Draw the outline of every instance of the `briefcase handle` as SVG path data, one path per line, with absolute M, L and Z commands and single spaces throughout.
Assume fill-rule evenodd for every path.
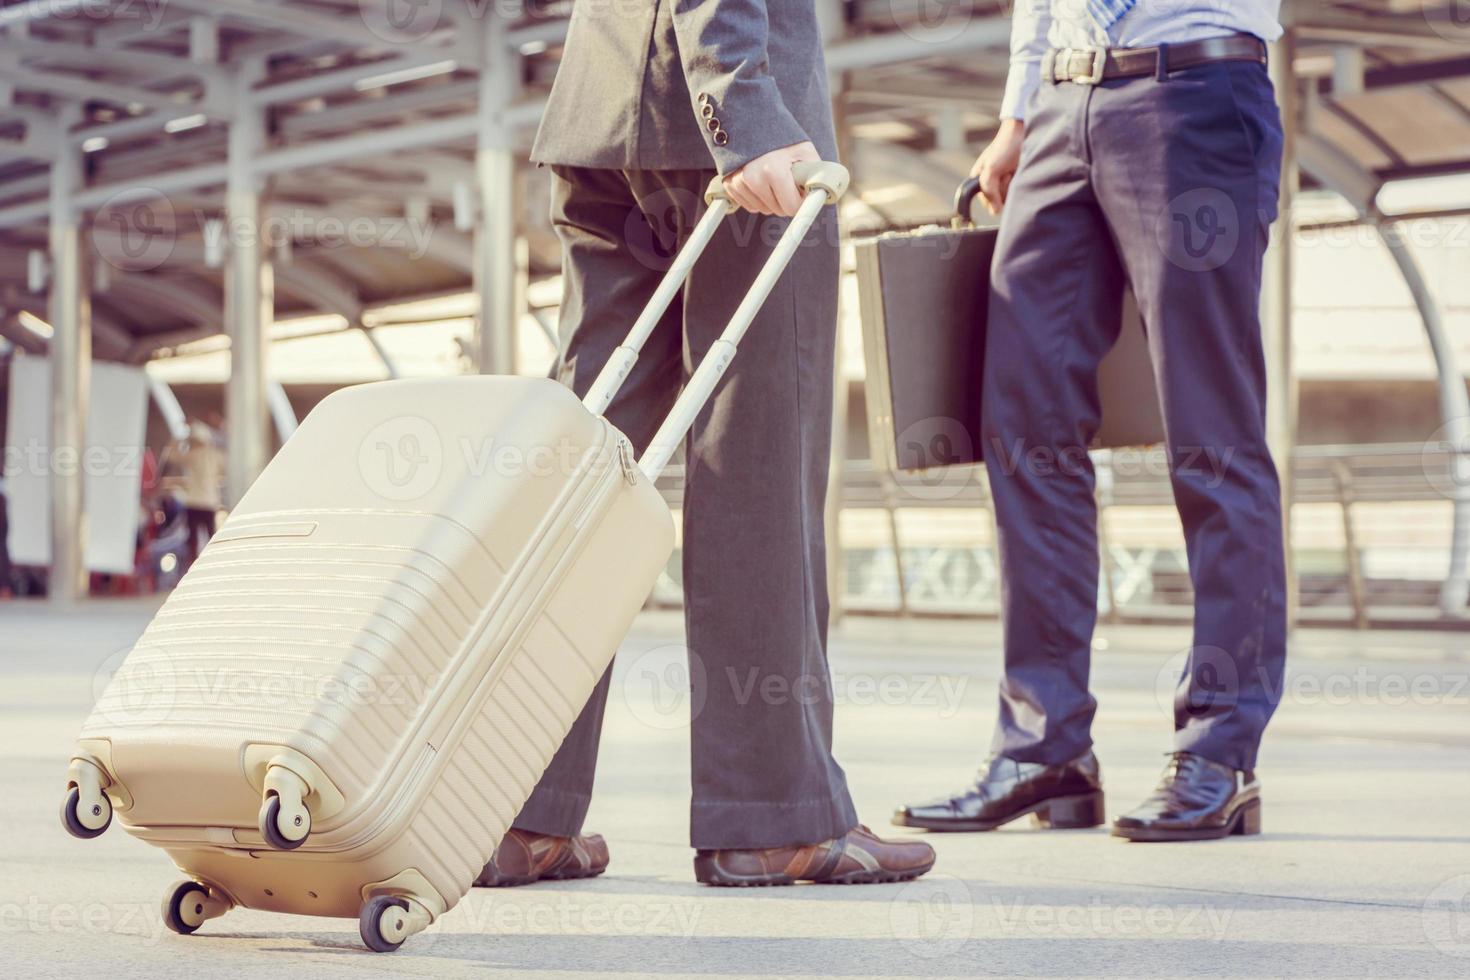
M 972 211 L 975 199 L 980 193 L 980 180 L 976 177 L 969 177 L 958 187 L 954 201 L 954 207 L 956 219 L 956 226 L 973 224 Z

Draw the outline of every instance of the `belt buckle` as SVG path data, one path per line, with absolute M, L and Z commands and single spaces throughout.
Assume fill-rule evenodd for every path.
M 1106 69 L 1107 53 L 1106 48 L 1099 48 L 1067 49 L 1068 60 L 1066 64 L 1073 83 L 1081 85 L 1097 85 L 1103 81 Z M 1093 66 L 1091 72 L 1071 72 L 1071 54 L 1081 54 L 1090 52 L 1093 57 Z
M 1041 64 L 1041 78 L 1051 84 L 1055 84 L 1059 81 L 1056 75 L 1056 66 L 1060 56 L 1064 55 L 1067 49 L 1060 49 L 1050 48 L 1044 53 Z

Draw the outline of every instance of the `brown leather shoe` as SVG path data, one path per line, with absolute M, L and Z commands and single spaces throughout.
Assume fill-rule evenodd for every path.
M 473 884 L 478 887 L 505 887 L 522 885 L 545 879 L 555 880 L 593 877 L 603 873 L 609 862 L 609 853 L 605 840 L 598 834 L 568 838 L 540 834 L 513 828 L 506 835 Z
M 907 881 L 918 877 L 932 868 L 936 856 L 930 844 L 918 840 L 882 840 L 864 826 L 859 826 L 840 837 L 813 845 L 795 845 L 762 849 L 700 850 L 694 861 L 696 879 L 703 884 L 733 887 L 787 885 L 802 881 L 824 884 L 856 884 Z

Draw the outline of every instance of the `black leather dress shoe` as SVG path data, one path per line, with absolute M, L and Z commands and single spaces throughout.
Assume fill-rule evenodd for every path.
M 1076 759 L 1062 764 L 1026 763 L 998 756 L 990 760 L 982 776 L 973 785 L 958 794 L 924 804 L 900 807 L 892 819 L 893 824 L 939 831 L 989 831 L 1030 813 L 1039 827 L 1057 829 L 1074 829 L 1098 826 L 1104 821 L 1104 799 L 1098 762 L 1091 750 Z
M 1253 772 L 1233 769 L 1188 752 L 1173 753 L 1160 782 L 1151 796 L 1135 810 L 1117 819 L 1113 827 L 1112 835 L 1135 841 L 1183 841 L 1217 839 L 1233 835 L 1253 835 L 1261 832 L 1261 808 L 1260 785 Z

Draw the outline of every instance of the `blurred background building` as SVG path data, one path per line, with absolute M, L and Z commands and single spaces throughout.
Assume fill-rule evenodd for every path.
M 13 0 L 0 5 L 0 361 L 12 591 L 58 597 L 166 589 L 189 563 L 192 512 L 230 506 L 320 397 L 346 383 L 471 372 L 545 373 L 556 351 L 560 251 L 547 221 L 548 181 L 525 157 L 557 64 L 571 2 L 512 0 Z M 1289 486 L 1299 622 L 1466 626 L 1470 512 L 1470 414 L 1462 368 L 1470 352 L 1470 16 L 1457 0 L 1287 0 L 1273 67 L 1288 127 L 1287 211 L 1268 259 L 1264 321 L 1273 362 L 1273 442 Z M 857 188 L 844 205 L 845 233 L 854 239 L 948 220 L 953 191 L 993 132 L 1008 59 L 1009 5 L 988 0 L 815 0 L 825 24 L 841 142 Z M 858 303 L 850 274 L 845 288 L 832 510 L 835 607 L 848 612 L 993 616 L 999 589 L 983 471 L 896 478 L 869 462 Z M 1182 537 L 1160 451 L 1099 456 L 1104 522 L 1104 613 L 1112 619 L 1173 620 L 1191 613 Z M 668 578 L 652 601 L 678 602 L 677 581 Z M 681 487 L 677 467 L 663 485 L 676 507 Z M 216 502 L 199 486 L 224 479 Z

